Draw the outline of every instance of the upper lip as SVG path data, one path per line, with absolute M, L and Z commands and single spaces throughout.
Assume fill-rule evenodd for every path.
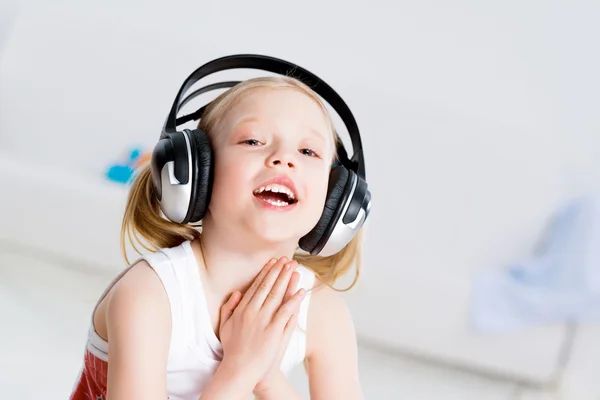
M 282 185 L 290 189 L 293 194 L 296 201 L 298 200 L 298 196 L 296 188 L 293 181 L 288 177 L 283 175 L 281 176 L 277 176 L 269 179 L 263 182 L 254 189 L 253 193 L 256 193 L 262 187 L 266 187 L 270 185 L 277 184 Z

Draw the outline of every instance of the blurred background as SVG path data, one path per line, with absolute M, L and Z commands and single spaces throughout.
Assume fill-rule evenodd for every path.
M 367 229 L 363 276 L 355 289 L 345 295 L 355 320 L 360 348 L 360 368 L 366 399 L 600 399 L 600 336 L 600 98 L 600 3 L 594 0 L 548 1 L 369 1 L 241 2 L 158 1 L 0 0 L 0 387 L 5 399 L 66 399 L 80 370 L 91 310 L 105 286 L 125 265 L 119 253 L 119 229 L 128 186 L 120 182 L 128 167 L 152 148 L 175 95 L 184 79 L 197 67 L 214 58 L 237 53 L 259 53 L 286 59 L 313 71 L 331 84 L 350 105 L 361 129 L 374 205 Z M 306 394 L 306 376 L 299 370 L 293 376 L 294 384 Z

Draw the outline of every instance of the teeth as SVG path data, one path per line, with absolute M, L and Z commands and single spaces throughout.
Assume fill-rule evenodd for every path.
M 267 199 L 265 201 L 273 205 L 281 207 L 290 205 L 289 204 L 289 203 L 283 201 L 277 200 L 273 200 Z
M 277 184 L 272 184 L 274 185 L 261 186 L 259 189 L 255 190 L 255 193 L 261 193 L 264 191 L 270 191 L 276 193 L 285 193 L 288 197 L 290 199 L 294 199 L 295 197 L 292 191 L 287 187 L 283 185 Z

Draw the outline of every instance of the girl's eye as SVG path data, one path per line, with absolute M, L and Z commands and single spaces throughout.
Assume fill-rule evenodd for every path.
M 317 153 L 310 149 L 301 149 L 300 151 L 301 153 L 310 157 L 319 157 L 319 155 Z
M 253 139 L 249 139 L 244 141 L 241 143 L 247 144 L 251 146 L 255 146 L 260 144 L 261 143 L 257 140 Z

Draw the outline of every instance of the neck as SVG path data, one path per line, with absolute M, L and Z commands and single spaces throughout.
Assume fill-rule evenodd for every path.
M 194 250 L 198 256 L 199 266 L 210 291 L 220 296 L 227 296 L 234 291 L 238 290 L 244 293 L 268 261 L 273 257 L 279 258 L 284 256 L 291 260 L 296 249 L 296 244 L 267 243 L 250 240 L 250 235 L 238 231 L 234 232 L 216 229 L 209 219 L 204 219 L 202 226 L 202 237 L 194 246 Z

